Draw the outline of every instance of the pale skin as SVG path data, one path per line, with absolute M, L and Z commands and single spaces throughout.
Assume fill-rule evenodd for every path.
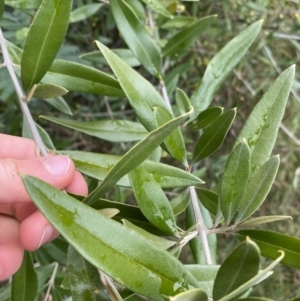
M 21 180 L 20 174 L 35 176 L 45 181 L 59 189 L 64 189 L 75 194 L 86 195 L 88 191 L 86 182 L 81 174 L 76 170 L 73 162 L 67 156 L 50 156 L 46 158 L 37 157 L 36 145 L 33 141 L 23 138 L 0 134 L 0 281 L 6 279 L 15 273 L 19 268 L 22 262 L 24 250 L 33 251 L 37 249 L 43 244 L 52 240 L 58 236 L 58 233 L 38 210 L 32 202 Z

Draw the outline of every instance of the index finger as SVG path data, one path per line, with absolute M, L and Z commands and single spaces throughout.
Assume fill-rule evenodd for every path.
M 20 160 L 25 159 L 30 159 L 35 158 L 37 157 L 36 150 L 36 146 L 35 142 L 29 139 L 4 134 L 0 134 L 0 159 L 7 158 Z

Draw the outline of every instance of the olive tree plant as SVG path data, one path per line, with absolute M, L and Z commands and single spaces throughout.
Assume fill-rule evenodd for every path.
M 23 176 L 23 182 L 34 203 L 61 235 L 57 240 L 34 253 L 25 253 L 22 266 L 5 288 L 0 291 L 1 300 L 49 300 L 50 294 L 53 300 L 152 300 L 188 301 L 271 300 L 261 297 L 250 297 L 252 287 L 270 276 L 278 263 L 300 269 L 300 239 L 281 233 L 255 228 L 263 224 L 291 218 L 277 215 L 251 217 L 266 199 L 276 176 L 280 161 L 279 155 L 272 156 L 272 152 L 294 78 L 295 66 L 291 66 L 280 74 L 254 108 L 238 135 L 226 162 L 216 192 L 202 187 L 206 177 L 198 178 L 202 162 L 221 146 L 229 131 L 235 118 L 237 109 L 211 105 L 215 95 L 256 39 L 261 29 L 262 20 L 251 24 L 230 41 L 210 60 L 202 77 L 192 91 L 184 91 L 176 87 L 176 79 L 186 66 L 180 66 L 171 74 L 167 66 L 186 54 L 202 33 L 208 30 L 217 17 L 213 15 L 198 19 L 177 17 L 173 7 L 180 5 L 174 1 L 135 1 L 113 0 L 87 4 L 72 10 L 72 0 L 42 0 L 14 1 L 1 1 L 1 12 L 5 5 L 30 12 L 35 11 L 22 49 L 5 39 L 0 30 L 0 41 L 4 62 L 12 81 L 24 116 L 23 136 L 34 139 L 41 157 L 51 153 L 68 155 L 81 173 L 97 181 L 97 185 L 87 196 L 69 195 L 32 176 Z M 43 99 L 68 114 L 68 106 L 62 96 L 69 92 L 89 93 L 120 101 L 127 100 L 134 113 L 134 121 L 123 118 L 93 121 L 81 121 L 67 117 L 41 116 L 45 120 L 113 143 L 130 142 L 122 155 L 109 154 L 72 150 L 57 150 L 46 131 L 34 121 L 28 108 L 28 102 L 33 98 Z M 83 54 L 86 59 L 104 61 L 111 69 L 112 75 L 86 64 L 55 58 L 64 40 L 70 23 L 83 20 L 104 8 L 110 13 L 127 49 L 111 49 L 99 41 L 95 41 L 95 51 Z M 217 261 L 218 248 L 216 242 L 218 234 L 234 235 L 240 242 L 221 263 Z M 154 14 L 158 19 L 180 24 L 179 28 L 166 33 L 165 39 L 160 37 L 153 19 Z M 117 187 L 125 187 L 130 191 L 135 203 L 110 199 L 110 192 Z M 179 257 L 186 244 L 190 245 L 194 264 L 183 264 Z M 261 268 L 261 255 L 273 260 L 268 266 Z M 186 227 L 181 226 L 178 216 L 185 216 Z M 161 154 L 170 159 L 171 164 L 161 162 Z M 167 197 L 166 190 L 175 192 L 171 197 Z M 145 76 L 138 72 L 136 68 L 143 68 Z

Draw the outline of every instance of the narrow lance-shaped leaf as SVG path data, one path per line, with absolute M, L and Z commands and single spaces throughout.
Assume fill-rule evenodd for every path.
M 84 20 L 88 18 L 94 14 L 99 11 L 99 9 L 105 4 L 97 3 L 89 3 L 91 4 L 82 5 L 77 8 L 70 13 L 70 23 L 73 23 L 78 22 Z
M 85 260 L 76 250 L 72 245 L 69 245 L 68 252 L 68 265 L 67 263 L 69 281 L 72 294 L 72 301 L 78 301 L 82 300 L 87 301 L 109 301 L 111 300 L 107 293 L 106 289 L 101 282 L 99 278 L 99 273 L 96 267 L 95 267 Z
M 208 298 L 206 294 L 203 290 L 199 289 L 193 289 L 179 294 L 174 297 L 170 297 L 170 301 L 208 301 Z
M 116 164 L 123 158 L 120 156 L 106 154 L 77 151 L 59 151 L 56 153 L 64 154 L 70 157 L 74 161 L 76 168 L 81 172 L 89 176 L 102 181 L 107 175 L 113 167 Z M 197 186 L 204 183 L 201 179 L 183 170 L 170 165 L 165 164 L 148 160 L 146 160 L 140 165 L 151 174 L 154 179 L 159 183 L 162 188 L 171 188 L 193 186 Z M 128 187 L 130 187 L 130 182 L 128 176 L 126 175 L 117 182 L 117 185 Z
M 243 222 L 238 224 L 235 228 L 235 230 L 239 229 L 243 229 L 260 225 L 273 222 L 280 221 L 288 219 L 292 220 L 292 217 L 290 216 L 276 215 L 271 215 L 269 216 L 261 216 L 253 218 L 247 219 L 247 220 Z
M 192 264 L 188 264 L 190 265 L 185 265 L 185 266 L 193 275 L 197 280 L 201 288 L 207 293 L 208 297 L 212 299 L 212 294 L 214 282 L 218 271 L 220 267 L 219 265 L 208 265 Z
M 42 99 L 53 98 L 61 96 L 66 94 L 69 92 L 65 88 L 57 85 L 51 84 L 39 84 L 36 88 L 33 97 L 41 98 Z
M 111 76 L 107 74 L 90 67 L 77 63 L 69 61 L 56 59 L 53 63 L 48 71 L 42 80 L 43 84 L 44 83 L 54 84 L 63 86 L 66 90 L 73 91 L 82 92 L 110 96 L 123 97 L 124 93 L 121 88 L 117 80 Z
M 41 118 L 48 120 L 55 123 L 75 130 L 102 139 L 113 142 L 119 142 L 138 141 L 144 138 L 148 133 L 143 126 L 139 123 L 126 120 L 111 120 L 89 121 L 79 121 L 67 119 L 48 116 L 41 116 Z
M 176 241 L 172 241 L 152 234 L 139 227 L 128 221 L 123 219 L 122 221 L 125 227 L 127 227 L 137 232 L 151 242 L 160 248 L 167 250 L 168 249 L 176 244 Z
M 195 120 L 188 124 L 188 128 L 192 130 L 199 130 L 208 126 L 220 116 L 223 112 L 223 108 L 221 107 L 211 107 L 201 112 Z
M 130 66 L 133 67 L 137 67 L 141 65 L 140 63 L 133 54 L 131 50 L 127 49 L 112 49 L 113 52 L 123 60 Z M 95 63 L 99 64 L 108 65 L 107 61 L 105 59 L 100 51 L 98 50 L 90 52 L 86 53 L 85 53 L 79 56 L 79 58 Z
M 245 236 L 249 236 L 252 240 L 256 242 L 259 247 L 261 251 L 262 256 L 272 259 L 278 258 L 278 250 L 284 250 L 285 256 L 281 262 L 286 265 L 299 269 L 300 267 L 300 239 L 295 237 L 271 231 L 261 230 L 250 230 L 244 230 L 238 231 L 235 235 L 238 239 L 243 240 Z
M 198 283 L 188 270 L 177 260 L 167 252 L 160 249 L 135 232 L 110 219 L 108 219 L 95 210 L 76 200 L 65 193 L 38 179 L 30 176 L 24 176 L 23 179 L 24 184 L 30 196 L 39 209 L 51 223 L 80 254 L 94 266 L 115 279 L 121 284 L 135 292 L 157 301 L 164 301 L 163 295 L 174 296 L 183 289 L 198 287 Z
M 181 114 L 188 112 L 191 106 L 191 105 L 190 101 L 188 97 L 184 91 L 178 88 L 176 90 L 176 102 L 178 109 Z
M 238 208 L 238 215 L 235 222 L 238 223 L 245 220 L 253 214 L 261 205 L 269 192 L 274 181 L 276 176 L 280 161 L 278 156 L 274 156 L 268 160 L 265 164 L 260 167 L 256 173 L 251 175 L 244 194 Z
M 173 16 L 165 7 L 161 2 L 160 0 L 141 0 L 146 4 L 152 9 L 158 13 L 168 18 L 173 18 Z
M 144 25 L 131 8 L 125 1 L 121 0 L 111 0 L 110 5 L 116 24 L 125 42 L 141 63 L 150 73 L 156 76 L 160 76 L 162 72 L 161 58 L 159 50 L 156 44 L 146 29 Z
M 196 18 L 188 16 L 184 16 L 178 15 L 179 16 L 174 16 L 173 19 L 167 21 L 166 23 L 162 24 L 161 28 L 163 29 L 167 29 L 182 28 L 189 25 L 193 24 L 196 20 Z
M 29 9 L 37 9 L 40 5 L 42 1 L 43 0 L 5 0 L 5 4 L 12 7 L 17 8 L 24 10 Z
M 38 282 L 36 271 L 35 271 L 31 255 L 27 250 L 24 254 L 22 265 L 19 270 L 13 275 L 12 282 L 12 296 L 11 301 L 22 301 L 35 300 L 37 294 Z
M 146 170 L 141 167 L 138 167 L 129 173 L 129 176 L 134 194 L 138 204 L 141 210 L 148 220 L 155 226 L 166 233 L 171 235 L 177 233 L 176 223 L 172 208 L 168 199 L 163 191 L 159 185 Z
M 127 152 L 123 157 L 111 170 L 107 176 L 96 190 L 93 191 L 90 195 L 86 197 L 85 202 L 91 204 L 101 197 L 121 179 L 124 175 L 128 173 L 143 162 L 165 139 L 171 132 L 179 126 L 192 114 L 193 110 L 174 119 L 166 124 L 155 130 L 149 133 L 146 137 Z
M 66 102 L 62 97 L 56 97 L 54 98 L 44 99 L 44 101 L 58 110 L 64 113 L 69 115 L 73 115 L 71 110 L 67 103 Z
M 275 266 L 279 264 L 279 262 L 284 258 L 284 254 L 283 250 L 278 252 L 282 254 L 279 257 L 266 268 L 265 269 L 260 271 L 257 275 L 253 277 L 245 283 L 227 295 L 220 299 L 220 301 L 228 301 L 232 300 L 236 297 L 239 296 L 251 288 L 256 284 L 265 279 L 269 276 L 272 270 Z
M 176 216 L 185 211 L 190 201 L 190 195 L 188 189 L 186 189 L 171 200 L 170 202 L 174 215 Z
M 69 18 L 72 4 L 72 0 L 55 0 L 53 1 L 43 0 L 35 16 L 31 25 L 25 41 L 24 49 L 21 61 L 21 78 L 24 89 L 27 93 L 31 89 L 34 84 L 38 84 L 49 69 L 63 41 L 67 31 Z
M 218 209 L 218 205 L 219 195 L 216 193 L 210 190 L 201 188 L 196 188 L 196 192 L 200 201 L 207 210 L 211 213 L 216 216 L 217 214 Z
M 137 72 L 129 66 L 121 59 L 108 48 L 96 40 L 96 44 L 109 64 L 118 80 L 129 101 L 131 106 L 135 112 L 137 116 L 148 131 L 153 131 L 156 127 L 156 125 L 154 117 L 153 108 L 157 107 L 163 110 L 172 118 L 172 114 L 167 106 L 161 96 L 149 81 L 148 81 Z
M 195 163 L 207 157 L 216 151 L 220 146 L 224 140 L 227 134 L 236 115 L 236 109 L 232 109 L 225 112 L 212 123 L 209 125 L 198 141 L 194 150 L 193 157 L 193 162 Z
M 225 169 L 222 176 L 220 187 L 220 204 L 222 211 L 224 217 L 228 225 L 234 217 L 242 200 L 247 184 L 250 172 L 250 150 L 245 140 L 235 147 L 229 156 L 225 166 Z
M 182 163 L 186 163 L 186 155 L 184 141 L 181 133 L 179 130 L 175 130 L 164 140 L 164 144 L 165 144 L 167 149 L 171 155 Z M 159 108 L 154 108 L 154 116 L 156 123 L 157 127 L 159 127 L 171 120 L 170 119 L 169 115 L 163 110 Z
M 178 33 L 169 40 L 163 49 L 163 56 L 172 56 L 178 54 L 179 54 L 184 51 L 194 43 L 197 39 L 208 27 L 215 18 L 217 16 L 210 16 L 203 18 L 195 22 Z
M 281 73 L 269 89 L 255 107 L 246 122 L 239 135 L 236 143 L 239 143 L 244 137 L 247 141 L 251 152 L 251 170 L 254 171 L 268 160 L 273 149 L 279 128 L 284 112 L 286 104 L 294 77 L 295 71 L 295 66 L 292 66 L 282 73 Z
M 261 28 L 262 22 L 258 21 L 249 26 L 227 44 L 225 46 L 222 50 L 215 55 L 208 65 L 199 85 L 194 92 L 191 98 L 192 105 L 195 106 L 195 111 L 192 118 L 196 118 L 200 112 L 208 108 L 214 96 L 224 81 L 238 63 L 244 56 L 249 47 L 251 46 L 258 34 Z
M 260 253 L 257 245 L 248 238 L 229 254 L 223 263 L 218 271 L 215 281 L 213 291 L 213 299 L 216 301 L 220 300 L 223 297 L 232 292 L 238 288 L 256 275 L 258 274 L 260 266 Z

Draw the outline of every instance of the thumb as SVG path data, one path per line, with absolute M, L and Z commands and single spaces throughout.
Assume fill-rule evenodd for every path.
M 19 174 L 31 175 L 39 178 L 60 189 L 64 188 L 72 181 L 75 171 L 74 163 L 66 156 L 57 155 L 49 157 L 37 158 L 26 160 L 22 160 L 4 159 L 0 160 L 0 186 L 2 186 L 0 190 L 0 203 L 17 203 L 30 201 L 30 198 L 24 186 Z

